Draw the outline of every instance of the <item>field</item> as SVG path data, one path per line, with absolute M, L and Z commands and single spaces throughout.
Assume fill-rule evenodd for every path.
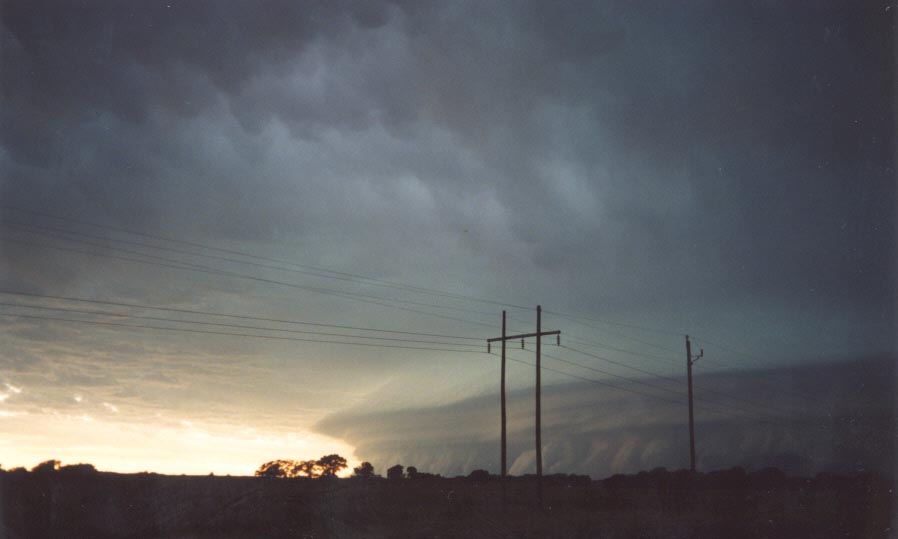
M 751 475 L 722 476 L 704 475 L 701 480 L 682 483 L 682 473 L 654 472 L 595 481 L 582 477 L 560 476 L 545 480 L 543 510 L 537 508 L 533 478 L 514 478 L 507 483 L 508 503 L 504 512 L 501 503 L 501 482 L 495 477 L 479 480 L 469 478 L 387 479 L 275 479 L 267 478 L 59 472 L 40 473 L 0 472 L 0 536 L 11 539 L 30 538 L 233 539 L 258 538 L 503 537 L 514 538 L 545 537 L 660 537 L 892 537 L 891 523 L 894 485 L 877 477 L 792 479 L 763 484 Z

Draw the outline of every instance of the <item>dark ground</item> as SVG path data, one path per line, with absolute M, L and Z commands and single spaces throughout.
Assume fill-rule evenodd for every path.
M 893 483 L 871 475 L 857 477 L 819 476 L 815 479 L 786 479 L 780 471 L 746 474 L 740 470 L 703 474 L 691 481 L 688 473 L 660 471 L 593 481 L 583 477 L 557 476 L 545 480 L 545 510 L 539 511 L 535 504 L 535 481 L 519 477 L 508 482 L 508 511 L 501 513 L 501 483 L 495 478 L 478 481 L 466 478 L 397 479 L 282 479 L 239 477 L 205 477 L 58 471 L 28 472 L 0 472 L 0 538 L 92 538 L 173 539 L 451 537 L 572 537 L 720 538 L 757 537 L 895 537 Z

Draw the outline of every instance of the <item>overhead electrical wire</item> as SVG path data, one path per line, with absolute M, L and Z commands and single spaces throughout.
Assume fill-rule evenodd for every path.
M 0 306 L 7 307 L 16 307 L 32 309 L 81 314 L 106 316 L 133 319 L 157 321 L 179 324 L 189 324 L 251 330 L 314 335 L 334 337 L 345 337 L 375 340 L 440 345 L 474 347 L 482 348 L 481 346 L 472 344 L 433 341 L 392 337 L 383 337 L 347 334 L 277 328 L 210 322 L 205 321 L 177 320 L 159 317 L 118 313 L 107 311 L 93 311 L 87 310 L 0 302 Z
M 543 352 L 540 354 L 546 358 L 589 370 L 623 380 L 630 383 L 637 384 L 674 394 L 682 398 L 687 396 L 685 393 L 645 382 L 639 379 L 622 376 L 576 362 L 565 359 Z M 765 417 L 771 422 L 779 422 L 782 418 L 767 413 L 751 410 L 705 397 L 695 396 L 694 400 L 717 407 L 726 408 L 755 416 Z
M 584 381 L 614 389 L 631 393 L 657 400 L 680 405 L 686 405 L 683 401 L 646 392 L 587 377 L 581 376 L 542 365 L 540 365 L 540 370 L 556 373 L 568 377 Z M 741 415 L 733 412 L 717 409 L 719 410 L 707 410 L 708 413 L 723 415 L 744 419 L 750 419 L 762 423 L 772 424 L 781 427 L 790 428 L 789 424 L 783 422 L 777 418 L 759 418 L 757 413 L 750 411 L 743 411 L 743 413 L 748 413 L 750 416 Z M 535 367 L 535 364 L 506 355 L 507 360 L 526 365 L 530 367 Z M 714 403 L 713 400 L 710 404 L 718 406 L 726 406 L 725 403 Z M 499 352 L 490 352 L 490 355 L 501 356 Z M 544 353 L 543 356 L 553 359 L 557 359 Z M 624 379 L 634 383 L 635 379 Z M 708 399 L 704 399 L 706 403 Z
M 758 363 L 756 358 L 746 353 L 737 351 L 724 346 L 709 341 L 699 336 L 692 337 L 696 342 L 720 348 L 731 353 L 744 356 L 756 360 L 755 369 L 748 369 L 709 358 L 702 359 L 704 361 L 724 367 L 734 371 L 746 373 L 781 383 L 783 380 L 768 373 L 763 369 L 771 368 Z M 795 396 L 800 398 L 809 402 L 821 402 L 820 398 L 805 392 L 792 388 L 790 392 Z
M 440 290 L 384 280 L 341 271 L 301 264 L 292 261 L 279 259 L 252 254 L 237 250 L 212 246 L 199 243 L 136 231 L 121 227 L 100 224 L 13 206 L 3 205 L 0 209 L 10 210 L 33 215 L 122 233 L 204 249 L 278 263 L 311 270 L 343 276 L 419 292 L 426 293 L 508 307 L 523 309 L 532 308 L 489 299 L 473 297 Z
M 578 343 L 594 348 L 601 348 L 610 350 L 651 360 L 655 360 L 658 362 L 662 362 L 667 365 L 681 366 L 681 362 L 671 358 L 638 352 L 617 347 L 589 339 L 579 338 L 572 338 L 568 335 L 565 340 L 568 342 Z
M 175 263 L 194 268 L 218 272 L 222 275 L 252 279 L 259 279 L 232 271 L 160 256 L 132 250 L 61 236 L 69 232 L 53 233 L 41 231 L 30 233 L 37 233 L 64 240 L 109 250 L 160 260 L 171 263 Z M 490 316 L 495 315 L 493 313 L 460 307 L 435 304 L 404 299 L 390 298 L 348 291 L 337 291 L 324 288 L 294 284 L 293 286 L 317 292 L 350 295 L 359 297 L 384 301 L 393 301 L 412 305 L 453 310 Z M 111 238 L 105 238 L 81 234 L 76 234 L 115 243 L 121 241 Z M 261 266 L 271 269 L 284 269 L 267 266 Z M 0 225 L 9 226 L 7 222 L 0 222 Z M 277 280 L 276 284 L 285 284 Z M 175 252 L 184 253 L 176 250 Z
M 241 278 L 263 283 L 280 285 L 298 289 L 352 299 L 358 301 L 430 316 L 496 329 L 497 325 L 435 313 L 360 297 L 356 294 L 347 292 L 340 292 L 265 278 L 257 277 L 190 264 L 182 263 L 161 257 L 136 253 L 140 256 L 164 259 L 174 263 L 164 263 L 121 256 L 69 248 L 9 238 L 4 240 L 9 242 L 94 256 L 184 270 L 193 271 L 222 276 Z M 103 246 L 103 248 L 119 251 L 127 251 L 117 248 Z M 385 299 L 385 301 L 403 302 L 403 300 Z
M 599 328 L 595 326 L 573 318 L 565 317 L 565 319 L 590 329 L 610 334 L 641 344 L 663 351 L 677 354 L 681 351 L 670 348 L 626 334 L 604 328 Z
M 238 274 L 227 271 L 222 271 L 211 268 L 198 265 L 190 264 L 183 267 L 179 265 L 163 264 L 142 260 L 138 260 L 102 253 L 96 253 L 65 248 L 54 246 L 37 244 L 40 246 L 71 251 L 97 256 L 108 256 L 117 259 L 121 259 L 134 262 L 165 266 L 177 269 L 184 269 L 227 276 L 231 276 L 256 280 L 300 288 L 306 290 L 310 289 L 313 291 L 332 294 L 346 297 L 342 293 L 334 291 L 324 291 L 310 287 L 266 279 Z M 431 313 L 394 305 L 384 304 L 384 306 L 415 312 L 420 312 L 423 314 L 456 320 L 491 327 L 495 327 L 488 324 L 481 323 L 474 321 L 449 317 L 436 313 Z M 160 259 L 177 264 L 183 264 L 179 261 L 173 260 L 137 252 L 137 253 L 122 249 L 105 246 L 97 246 L 101 248 L 106 248 L 119 251 L 123 251 L 140 256 L 145 256 L 156 259 Z M 626 378 L 594 368 L 584 367 L 603 374 L 615 377 Z M 641 384 L 671 392 L 671 390 L 643 382 L 636 382 Z M 564 362 L 573 363 L 569 361 L 558 358 L 553 358 Z M 362 301 L 366 301 L 366 299 L 352 298 Z M 213 332 L 219 334 L 228 334 L 223 332 Z M 81 243 L 86 243 L 79 240 L 72 240 Z M 295 339 L 299 340 L 312 341 L 308 339 Z M 131 327 L 137 327 L 132 325 L 124 325 Z M 373 301 L 367 300 L 367 302 L 374 303 Z M 163 328 L 154 328 L 158 330 Z M 155 329 L 151 326 L 150 329 Z
M 137 329 L 146 329 L 187 333 L 240 337 L 259 339 L 320 343 L 382 348 L 420 350 L 465 353 L 486 353 L 481 350 L 466 350 L 385 344 L 344 341 L 323 340 L 281 336 L 251 334 L 232 332 L 222 332 L 194 329 L 153 326 L 89 320 L 41 316 L 2 312 L 0 316 L 64 322 Z
M 593 354 L 576 349 L 561 344 L 562 348 L 593 358 L 613 364 L 651 376 L 660 378 L 678 384 L 682 384 L 684 380 L 673 378 L 618 362 Z M 785 411 L 779 408 L 747 399 L 737 397 L 721 391 L 718 391 L 712 388 L 703 387 L 702 391 L 716 395 L 720 397 L 744 403 L 753 406 L 766 409 L 781 415 L 788 415 Z
M 404 290 L 439 295 L 445 297 L 526 310 L 530 307 L 424 287 L 379 279 L 351 273 L 297 263 L 292 261 L 263 256 L 232 249 L 224 248 L 158 235 L 66 217 L 9 205 L 1 205 L 2 209 L 116 232 L 218 252 L 311 270 L 308 274 L 321 277 L 340 276 L 351 282 L 362 284 L 376 284 Z M 565 313 L 544 309 L 544 313 L 562 317 L 596 329 L 593 325 L 583 324 L 582 320 L 667 335 L 682 335 L 686 333 L 672 330 L 569 313 Z M 201 253 L 196 253 L 121 239 L 94 236 L 74 231 L 66 231 L 53 227 L 21 223 L 9 223 L 25 226 L 102 239 L 110 241 L 116 241 L 195 256 L 215 258 L 287 271 L 292 270 L 275 266 L 264 265 Z M 646 341 L 641 341 L 625 334 L 616 334 L 622 337 L 667 351 L 680 352 Z M 422 305 L 438 308 L 453 308 L 448 306 L 438 306 L 431 304 Z M 480 311 L 473 311 L 479 314 L 493 314 Z
M 615 322 L 597 318 L 571 314 L 562 313 L 550 310 L 544 310 L 544 313 L 570 319 L 585 320 L 598 323 L 615 326 L 641 330 L 642 331 L 668 335 L 680 336 L 684 334 L 683 332 L 676 332 L 671 330 L 656 328 L 629 323 Z
M 292 271 L 318 277 L 337 278 L 358 284 L 383 286 L 418 293 L 425 293 L 453 299 L 484 303 L 520 309 L 531 309 L 528 307 L 422 287 L 389 281 L 252 254 L 236 250 L 217 247 L 105 225 L 9 206 L 0 206 L 4 209 L 147 238 L 157 241 L 167 242 L 301 268 L 312 271 L 302 271 L 201 253 L 192 253 L 188 251 L 127 240 L 98 236 L 39 225 L 7 222 L 3 224 L 85 237 L 140 246 L 144 248 L 162 250 L 192 256 L 204 257 L 284 271 Z M 471 309 L 362 294 L 354 292 L 330 290 L 250 276 L 159 256 L 75 240 L 70 237 L 63 237 L 67 241 L 73 241 L 105 249 L 132 254 L 165 262 L 161 263 L 126 258 L 105 253 L 93 253 L 49 245 L 31 244 L 43 247 L 161 266 L 253 280 L 292 287 L 417 313 L 492 328 L 496 325 L 419 310 L 383 302 L 403 303 L 441 309 L 452 309 L 486 315 L 493 314 Z M 682 333 L 664 329 L 629 323 L 618 322 L 587 316 L 544 310 L 545 313 L 566 319 L 589 328 L 613 334 L 629 340 L 665 351 L 679 353 L 672 349 L 625 334 L 587 324 L 583 320 L 596 323 L 667 335 L 681 335 Z M 582 339 L 570 339 L 574 342 L 605 348 L 628 354 L 668 361 L 668 358 L 641 353 Z M 702 340 L 725 349 L 725 345 L 719 345 Z
M 362 327 L 345 325 L 272 318 L 197 310 L 178 308 L 153 306 L 142 304 L 110 301 L 22 292 L 5 290 L 0 290 L 0 294 L 5 294 L 35 298 L 57 300 L 123 307 L 198 315 L 214 316 L 268 322 L 323 327 L 329 327 L 341 329 L 421 336 L 468 340 L 481 342 L 482 338 L 430 333 Z

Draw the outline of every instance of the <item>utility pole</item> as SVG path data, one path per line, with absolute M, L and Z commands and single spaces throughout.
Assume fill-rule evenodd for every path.
M 694 426 L 693 403 L 692 365 L 696 362 L 703 356 L 703 348 L 698 356 L 693 356 L 691 350 L 691 343 L 687 334 L 686 336 L 687 368 L 688 390 L 689 424 L 690 446 L 690 468 L 693 475 L 696 471 L 695 458 L 695 443 Z
M 507 509 L 507 487 L 506 483 L 507 463 L 506 424 L 506 324 L 506 311 L 502 310 L 502 330 L 501 353 L 501 476 L 502 508 L 504 513 Z
M 542 464 L 541 423 L 541 306 L 537 305 L 537 318 L 535 376 L 535 440 L 536 462 L 537 482 L 538 504 L 541 509 L 543 505 Z
M 506 413 L 505 390 L 505 361 L 506 341 L 520 339 L 522 348 L 524 347 L 524 339 L 536 336 L 536 354 L 535 425 L 536 464 L 537 468 L 537 491 L 539 506 L 542 507 L 543 496 L 542 485 L 541 419 L 541 336 L 556 335 L 560 345 L 560 330 L 542 332 L 541 326 L 541 306 L 537 306 L 537 331 L 532 333 L 513 335 L 506 335 L 506 314 L 503 310 L 503 322 L 502 337 L 487 339 L 488 351 L 491 343 L 499 341 L 502 343 L 501 386 L 501 465 L 503 508 L 505 507 L 506 495 L 506 477 L 507 471 L 506 448 Z

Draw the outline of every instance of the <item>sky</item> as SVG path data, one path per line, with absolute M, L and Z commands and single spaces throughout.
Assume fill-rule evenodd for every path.
M 279 458 L 308 459 L 331 453 L 372 462 L 380 473 L 396 462 L 443 475 L 498 468 L 500 358 L 485 340 L 501 335 L 501 311 L 508 310 L 508 333 L 536 331 L 536 305 L 543 306 L 542 329 L 561 330 L 561 345 L 546 338 L 543 361 L 546 470 L 602 476 L 657 466 L 687 467 L 685 334 L 704 355 L 694 366 L 699 467 L 779 465 L 800 472 L 893 468 L 898 342 L 898 190 L 896 184 L 896 4 L 892 2 L 380 2 L 65 2 L 10 0 L 0 7 L 0 465 L 7 469 L 53 459 L 127 472 L 250 474 L 262 463 Z M 514 474 L 533 473 L 533 339 L 509 352 L 510 468 Z M 880 441 L 857 445 L 858 429 Z

